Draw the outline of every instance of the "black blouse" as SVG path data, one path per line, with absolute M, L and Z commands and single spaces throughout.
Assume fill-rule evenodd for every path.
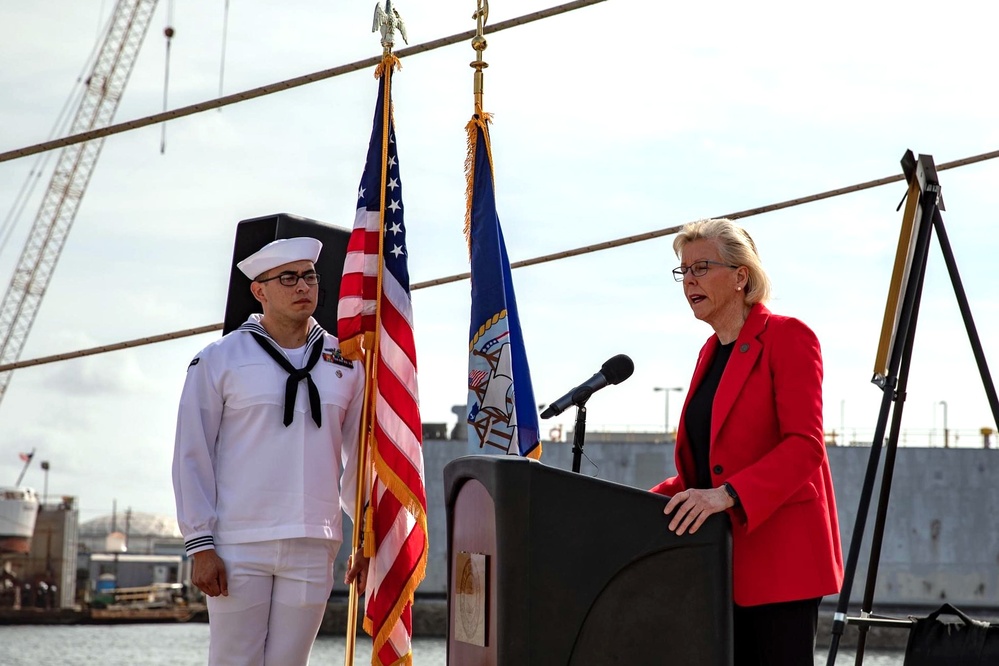
M 712 405 L 721 377 L 735 344 L 734 340 L 732 343 L 719 345 L 707 373 L 688 403 L 685 415 L 685 425 L 695 464 L 695 477 L 694 488 L 709 489 L 713 487 L 711 479 L 709 458 L 710 446 Z

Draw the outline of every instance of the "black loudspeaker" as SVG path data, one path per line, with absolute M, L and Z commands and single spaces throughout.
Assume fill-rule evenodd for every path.
M 321 277 L 316 311 L 313 316 L 322 327 L 333 335 L 337 335 L 337 309 L 340 285 L 346 253 L 351 231 L 314 220 L 285 213 L 280 213 L 241 221 L 237 225 L 223 328 L 223 334 L 227 334 L 245 322 L 250 314 L 262 312 L 259 302 L 253 296 L 250 290 L 250 280 L 237 267 L 238 263 L 274 240 L 299 237 L 311 237 L 320 240 L 324 245 L 315 266 Z

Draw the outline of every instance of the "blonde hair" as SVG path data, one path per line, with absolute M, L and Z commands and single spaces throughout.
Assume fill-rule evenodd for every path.
M 744 293 L 745 302 L 750 305 L 757 303 L 765 303 L 771 298 L 771 283 L 763 267 L 755 244 L 748 232 L 727 218 L 701 220 L 685 225 L 673 240 L 673 248 L 678 258 L 687 243 L 701 239 L 715 241 L 722 261 L 729 264 L 746 267 L 749 274 Z

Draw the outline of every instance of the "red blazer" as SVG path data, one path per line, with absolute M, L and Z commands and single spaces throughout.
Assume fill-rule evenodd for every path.
M 746 606 L 811 598 L 837 593 L 843 581 L 843 561 L 833 486 L 825 448 L 822 415 L 822 361 L 819 343 L 812 330 L 796 319 L 772 314 L 764 305 L 754 305 L 737 339 L 714 398 L 711 421 L 710 470 L 714 488 L 728 480 L 740 496 L 741 509 L 731 510 L 733 543 L 733 584 L 735 604 Z M 686 401 L 677 431 L 675 458 L 678 475 L 662 481 L 651 491 L 670 496 L 689 488 L 695 481 L 694 461 L 685 427 Z M 700 351 L 687 401 L 706 374 L 719 341 L 713 334 Z

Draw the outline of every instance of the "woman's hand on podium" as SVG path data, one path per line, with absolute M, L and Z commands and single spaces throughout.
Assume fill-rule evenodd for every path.
M 709 489 L 688 489 L 674 495 L 664 509 L 664 514 L 668 516 L 672 513 L 673 517 L 668 525 L 669 529 L 678 535 L 682 535 L 687 532 L 691 534 L 695 533 L 709 516 L 718 513 L 725 511 L 735 505 L 735 501 L 723 487 Z

